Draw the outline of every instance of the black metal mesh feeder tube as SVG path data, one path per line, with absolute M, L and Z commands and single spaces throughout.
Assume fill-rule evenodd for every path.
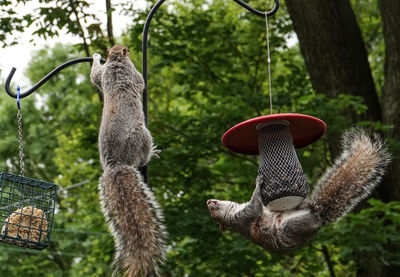
M 54 215 L 57 190 L 57 185 L 47 182 L 9 173 L 2 172 L 0 175 L 0 241 L 11 244 L 23 247 L 41 250 L 45 248 L 49 245 Z
M 258 132 L 258 141 L 260 157 L 258 173 L 258 180 L 262 183 L 260 184 L 263 204 L 273 211 L 282 211 L 292 209 L 296 207 L 302 203 L 304 198 L 308 195 L 309 187 L 306 176 L 304 174 L 293 144 L 293 140 L 289 126 L 289 122 L 285 120 L 283 121 L 276 121 L 258 124 L 256 127 Z
M 292 209 L 301 204 L 309 191 L 309 186 L 298 158 L 295 149 L 307 146 L 322 137 L 326 131 L 326 124 L 321 120 L 311 116 L 293 113 L 287 114 L 274 114 L 253 118 L 235 125 L 226 132 L 222 138 L 222 143 L 231 151 L 243 154 L 252 155 L 260 155 L 258 174 L 258 182 L 260 183 L 263 205 L 274 211 L 282 211 Z

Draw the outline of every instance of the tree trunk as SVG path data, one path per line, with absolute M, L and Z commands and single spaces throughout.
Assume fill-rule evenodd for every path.
M 385 53 L 385 81 L 382 90 L 382 115 L 383 123 L 393 126 L 390 133 L 389 138 L 400 142 L 400 97 L 400 34 L 398 28 L 400 25 L 400 1 L 396 0 L 378 0 L 379 7 L 383 24 L 383 30 L 386 50 Z M 398 143 L 397 149 L 393 146 L 393 160 L 391 164 L 390 173 L 387 178 L 391 186 L 386 188 L 386 192 L 384 195 L 384 201 L 396 201 L 400 200 L 400 144 Z
M 106 4 L 107 22 L 107 33 L 109 42 L 113 45 L 115 44 L 115 41 L 113 31 L 112 14 L 112 9 L 111 0 L 106 0 Z
M 293 23 L 294 29 L 298 37 L 301 51 L 309 73 L 313 87 L 316 92 L 325 94 L 329 97 L 334 98 L 343 93 L 363 97 L 368 110 L 361 118 L 353 113 L 347 115 L 355 122 L 361 120 L 381 121 L 380 107 L 364 44 L 361 33 L 351 6 L 348 0 L 286 0 L 287 8 Z M 329 132 L 329 127 L 327 135 L 332 156 L 337 156 L 339 148 L 338 134 Z

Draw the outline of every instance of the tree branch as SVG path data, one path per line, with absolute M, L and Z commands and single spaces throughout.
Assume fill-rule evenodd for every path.
M 106 0 L 106 4 L 107 20 L 107 31 L 108 39 L 110 43 L 110 44 L 115 45 L 115 41 L 113 31 L 112 14 L 113 9 L 112 8 L 111 0 Z
M 328 248 L 324 245 L 322 245 L 322 251 L 326 262 L 329 270 L 330 274 L 331 277 L 336 277 L 334 269 L 334 266 L 332 260 L 331 260 Z
M 74 0 L 70 0 L 70 2 L 71 8 L 76 18 L 77 23 L 80 31 L 80 35 L 83 41 L 83 45 L 84 49 L 85 52 L 88 57 L 90 56 L 89 46 L 88 46 L 82 25 L 81 25 L 77 9 L 76 8 L 75 2 Z

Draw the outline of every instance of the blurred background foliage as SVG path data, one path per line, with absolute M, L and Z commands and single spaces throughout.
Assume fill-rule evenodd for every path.
M 377 269 L 400 266 L 399 252 L 400 204 L 396 201 L 370 200 L 360 212 L 349 215 L 337 223 L 325 227 L 311 244 L 291 255 L 272 255 L 236 234 L 229 232 L 221 233 L 209 216 L 205 201 L 210 198 L 226 199 L 242 202 L 248 201 L 253 191 L 258 165 L 257 157 L 235 154 L 222 147 L 221 137 L 230 127 L 244 120 L 269 113 L 265 22 L 230 1 L 181 0 L 168 2 L 161 7 L 152 21 L 149 45 L 149 128 L 161 152 L 160 159 L 150 162 L 150 183 L 163 209 L 169 234 L 168 260 L 163 269 L 164 276 L 359 276 L 359 269 L 375 263 Z M 64 70 L 46 84 L 34 95 L 22 100 L 26 176 L 56 182 L 60 187 L 51 245 L 44 251 L 27 250 L 4 244 L 0 245 L 0 276 L 111 276 L 110 265 L 113 253 L 113 242 L 103 218 L 98 201 L 97 183 L 102 172 L 98 157 L 97 139 L 102 107 L 101 95 L 89 82 L 90 64 L 79 64 Z M 367 109 L 363 98 L 342 92 L 335 99 L 314 90 L 284 1 L 279 12 L 270 19 L 272 62 L 272 80 L 274 113 L 294 112 L 312 115 L 323 119 L 328 125 L 328 134 L 316 143 L 298 151 L 298 155 L 311 184 L 315 183 L 332 162 L 333 157 L 326 136 L 342 132 L 355 124 L 347 113 L 364 114 Z M 134 2 L 122 6 L 124 13 L 132 17 L 132 26 L 113 26 L 125 30 L 121 37 L 114 38 L 104 32 L 96 16 L 86 12 L 91 4 L 85 1 L 39 1 L 36 11 L 29 15 L 19 15 L 16 10 L 1 19 L 2 28 L 0 35 L 4 48 L 13 43 L 11 38 L 29 25 L 37 24 L 36 35 L 47 37 L 57 36 L 59 30 L 63 29 L 82 38 L 82 43 L 75 45 L 60 43 L 53 47 L 37 50 L 32 57 L 26 74 L 33 84 L 58 65 L 70 59 L 99 52 L 105 57 L 105 49 L 113 40 L 129 46 L 135 66 L 141 71 L 141 36 L 145 19 L 154 1 L 149 1 L 146 10 L 137 9 Z M 381 20 L 376 0 L 351 0 L 352 7 L 362 32 L 378 95 L 385 79 L 383 62 L 385 54 Z M 0 98 L 0 171 L 18 172 L 18 145 L 15 101 L 2 92 Z M 385 134 L 395 127 L 379 122 L 364 121 L 356 123 Z M 33 1 L 1 1 L 1 12 L 11 9 L 13 4 Z M 388 138 L 393 152 L 399 151 L 399 141 Z M 257 8 L 265 7 L 265 1 L 255 0 L 250 3 Z M 86 184 L 73 188 L 67 187 L 82 182 Z

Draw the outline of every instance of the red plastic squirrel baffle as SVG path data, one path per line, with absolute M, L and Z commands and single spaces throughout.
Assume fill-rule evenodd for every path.
M 250 155 L 260 155 L 260 159 L 258 173 L 258 182 L 261 182 L 261 192 L 263 204 L 273 211 L 282 211 L 292 209 L 301 204 L 309 191 L 309 186 L 294 148 L 302 148 L 314 142 L 323 136 L 326 131 L 326 124 L 318 118 L 307 115 L 292 113 L 286 114 L 274 114 L 257 117 L 245 121 L 234 126 L 225 133 L 222 138 L 223 145 L 233 152 Z

